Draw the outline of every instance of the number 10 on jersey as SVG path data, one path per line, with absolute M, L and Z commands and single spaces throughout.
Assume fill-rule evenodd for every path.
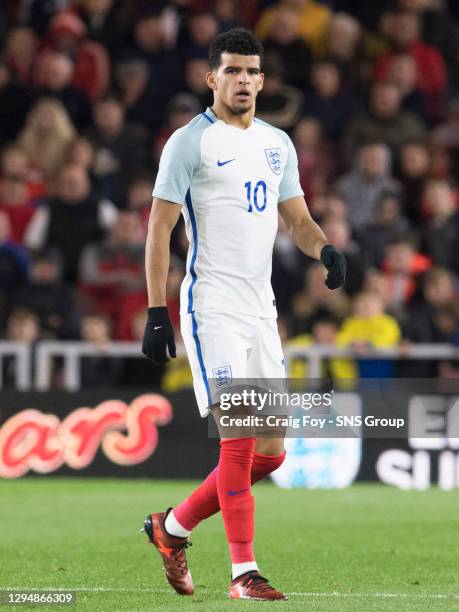
M 259 180 L 255 185 L 252 193 L 252 181 L 245 182 L 246 193 L 248 205 L 248 211 L 249 213 L 253 212 L 253 206 L 257 211 L 261 212 L 265 210 L 267 203 L 267 188 L 266 184 L 263 180 Z M 259 203 L 263 200 L 262 204 Z

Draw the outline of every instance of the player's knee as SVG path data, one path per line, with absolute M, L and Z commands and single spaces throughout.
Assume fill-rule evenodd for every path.
M 276 456 L 281 455 L 284 451 L 284 440 L 281 438 L 258 438 L 256 441 L 256 445 L 255 452 L 258 453 L 267 455 Z

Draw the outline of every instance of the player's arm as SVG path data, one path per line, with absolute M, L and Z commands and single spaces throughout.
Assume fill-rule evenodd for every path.
M 320 254 L 323 248 L 328 242 L 323 232 L 319 226 L 312 218 L 309 211 L 303 196 L 297 196 L 284 201 L 279 207 L 279 211 L 288 229 L 290 236 L 297 247 L 310 257 L 320 260 Z
M 166 286 L 169 267 L 171 233 L 178 220 L 195 169 L 200 159 L 200 150 L 199 141 L 188 128 L 180 128 L 170 137 L 163 150 L 155 183 L 146 244 L 146 275 L 149 305 L 147 322 L 142 347 L 143 353 L 155 362 L 161 364 L 168 362 L 166 348 L 172 358 L 176 356 L 174 334 L 168 313 L 166 302 Z
M 142 352 L 153 361 L 158 364 L 165 364 L 168 360 L 166 350 L 167 348 L 171 357 L 176 357 L 176 350 L 173 330 L 168 313 L 166 302 L 166 285 L 169 268 L 170 252 L 170 237 L 180 215 L 181 205 L 154 197 L 150 214 L 146 244 L 145 263 L 149 307 L 146 326 L 142 346 Z
M 181 210 L 181 205 L 167 201 L 154 197 L 149 219 L 145 258 L 146 277 L 148 294 L 148 303 L 150 308 L 161 307 L 166 307 L 166 285 L 169 268 L 170 250 L 170 239 L 172 231 L 176 224 L 179 218 Z
M 346 272 L 346 261 L 344 257 L 334 246 L 329 244 L 325 235 L 317 223 L 312 219 L 306 203 L 303 196 L 296 196 L 283 201 L 279 207 L 279 211 L 296 246 L 307 255 L 321 261 L 328 270 L 326 285 L 331 289 L 337 288 L 344 284 Z

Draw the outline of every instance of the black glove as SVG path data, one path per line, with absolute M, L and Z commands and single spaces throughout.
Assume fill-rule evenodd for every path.
M 345 257 L 333 246 L 328 244 L 323 247 L 320 254 L 320 259 L 328 271 L 327 277 L 325 281 L 326 286 L 330 289 L 335 289 L 344 284 L 346 276 L 346 271 L 347 265 Z
M 152 307 L 148 308 L 148 317 L 143 339 L 142 348 L 143 354 L 157 364 L 164 364 L 169 361 L 166 352 L 166 347 L 169 349 L 169 353 L 172 358 L 176 358 L 176 349 L 173 329 L 169 317 L 167 307 L 164 306 L 160 307 Z

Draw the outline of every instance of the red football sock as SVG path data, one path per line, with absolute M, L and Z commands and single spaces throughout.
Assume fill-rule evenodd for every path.
M 253 543 L 254 535 L 254 499 L 251 493 L 251 471 L 256 442 L 256 438 L 242 438 L 238 439 L 223 439 L 220 444 L 220 456 L 217 475 L 217 492 L 230 550 L 231 559 L 233 564 L 244 563 L 254 561 Z
M 173 509 L 174 515 L 177 520 L 186 530 L 191 531 L 203 520 L 208 518 L 219 511 L 220 507 L 217 490 L 217 479 L 218 467 L 216 467 L 207 477 L 201 485 L 186 499 Z M 280 467 L 284 460 L 286 455 L 285 451 L 280 455 L 275 456 L 258 453 L 254 453 L 251 474 L 251 483 L 254 484 Z

